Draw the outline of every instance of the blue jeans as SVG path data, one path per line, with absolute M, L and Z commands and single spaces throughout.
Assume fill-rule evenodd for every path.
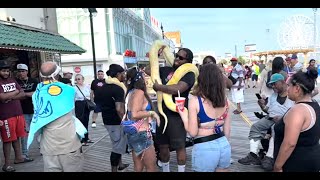
M 133 134 L 127 134 L 129 148 L 133 150 L 137 156 L 144 152 L 144 151 L 152 145 L 153 145 L 153 141 L 151 137 L 148 137 L 147 132 L 148 131 L 143 131 Z
M 27 144 L 28 136 L 24 137 L 22 137 L 21 140 L 22 155 L 25 155 L 23 156 L 28 157 L 28 153 Z M 30 124 L 32 120 L 33 116 L 33 114 L 24 114 L 24 117 L 26 122 L 26 126 L 25 128 L 27 129 L 25 129 L 28 134 L 30 129 Z
M 196 144 L 193 146 L 192 155 L 192 168 L 194 171 L 201 172 L 214 172 L 217 168 L 222 169 L 228 168 L 230 166 L 231 154 L 231 147 L 226 137 L 224 135 L 223 137 L 210 141 Z

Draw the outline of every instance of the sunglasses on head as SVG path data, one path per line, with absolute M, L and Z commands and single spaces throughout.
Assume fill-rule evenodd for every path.
M 179 58 L 179 60 L 183 60 L 186 59 L 186 58 L 177 54 L 176 53 L 175 58 Z

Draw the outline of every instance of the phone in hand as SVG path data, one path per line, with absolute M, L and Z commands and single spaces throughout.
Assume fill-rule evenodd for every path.
M 262 99 L 261 95 L 258 93 L 255 94 L 258 99 Z

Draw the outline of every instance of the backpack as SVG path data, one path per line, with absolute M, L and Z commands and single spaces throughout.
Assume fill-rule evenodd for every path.
M 270 85 L 269 83 L 272 75 L 272 71 L 268 71 L 267 76 L 266 86 L 271 89 L 272 87 L 271 83 Z

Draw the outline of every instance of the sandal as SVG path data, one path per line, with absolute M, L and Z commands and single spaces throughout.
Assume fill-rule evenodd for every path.
M 2 169 L 4 172 L 15 172 L 16 170 L 11 166 L 6 166 L 8 167 L 3 166 Z
M 242 113 L 242 111 L 234 110 L 233 112 L 234 114 L 238 114 Z
M 27 157 L 22 160 L 24 161 L 18 162 L 14 162 L 14 164 L 19 164 L 24 163 L 31 162 L 34 160 L 31 158 Z
M 85 141 L 83 144 L 82 142 L 82 146 L 89 146 L 89 143 L 88 145 Z

